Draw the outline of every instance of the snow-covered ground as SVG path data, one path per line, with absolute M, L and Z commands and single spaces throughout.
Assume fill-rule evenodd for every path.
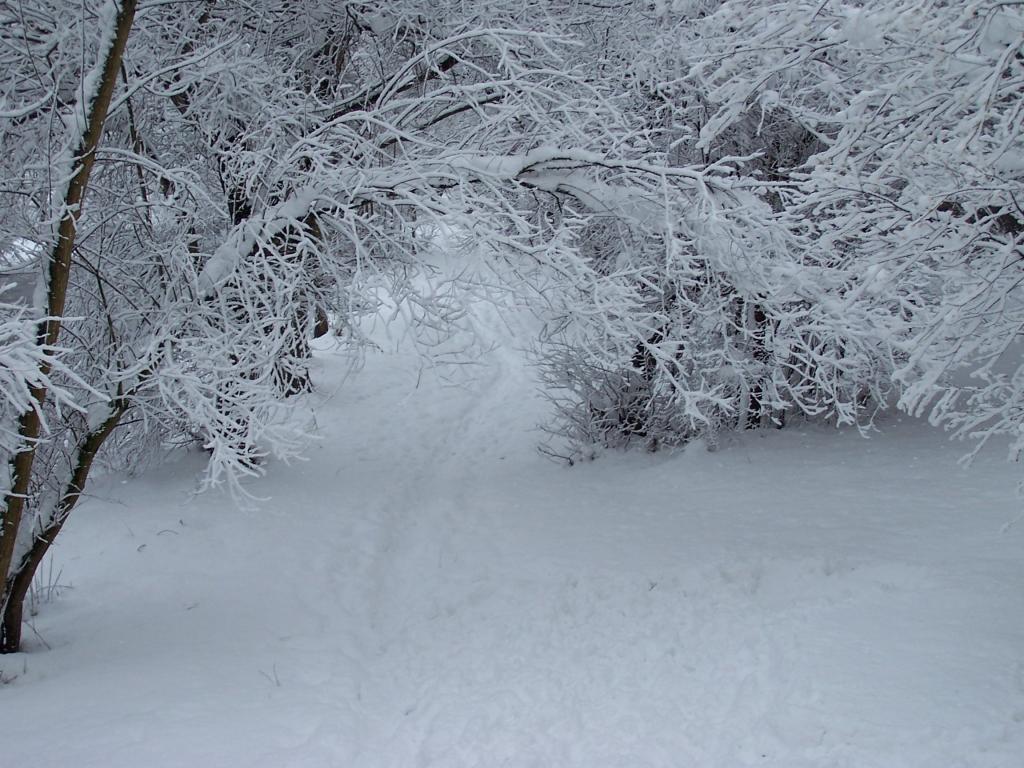
M 136 478 L 106 477 L 76 512 L 54 555 L 63 590 L 35 616 L 24 653 L 1 658 L 0 764 L 38 768 L 413 768 L 417 767 L 544 768 L 1018 768 L 1024 765 L 1024 523 L 1014 491 L 1020 471 L 996 451 L 965 470 L 955 462 L 965 449 L 917 422 L 892 420 L 868 440 L 853 431 L 810 427 L 749 434 L 713 454 L 696 447 L 674 454 L 613 454 L 574 469 L 556 465 L 535 451 L 544 405 L 533 396 L 529 372 L 510 340 L 495 331 L 497 345 L 463 387 L 446 385 L 405 349 L 372 354 L 363 371 L 344 382 L 345 361 L 325 350 L 317 357 L 316 442 L 305 463 L 276 464 L 248 489 L 267 499 L 257 511 L 239 511 L 222 493 L 191 494 L 204 456 L 193 454 Z

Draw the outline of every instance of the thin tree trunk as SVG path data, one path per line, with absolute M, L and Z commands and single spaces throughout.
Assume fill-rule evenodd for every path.
M 135 16 L 136 0 L 122 0 L 111 41 L 103 62 L 97 90 L 90 104 L 82 104 L 85 115 L 85 130 L 71 158 L 73 172 L 63 198 L 63 214 L 58 227 L 57 238 L 49 258 L 49 278 L 47 288 L 47 320 L 41 323 L 38 334 L 39 345 L 54 347 L 59 340 L 78 222 L 82 205 L 95 159 L 95 153 L 101 139 L 127 41 Z M 13 598 L 14 576 L 11 572 L 19 530 L 21 525 L 41 428 L 40 414 L 47 395 L 45 387 L 32 387 L 31 393 L 36 405 L 22 414 L 19 420 L 18 433 L 23 446 L 11 460 L 11 487 L 5 498 L 0 523 L 0 576 L 4 577 L 3 592 L 1 602 L 5 618 L 0 631 L 0 653 L 17 652 L 20 642 L 20 622 L 13 635 L 8 635 L 7 604 Z M 50 365 L 44 362 L 40 367 L 44 379 L 50 372 Z
M 752 350 L 752 358 L 761 365 L 767 362 L 768 357 L 764 344 L 764 336 L 767 323 L 767 317 L 762 307 L 751 301 L 745 299 L 745 327 Z M 757 429 L 763 425 L 767 410 L 763 402 L 764 394 L 764 378 L 759 378 L 749 387 L 745 412 L 744 429 Z
M 20 648 L 24 602 L 36 572 L 43 559 L 83 492 L 98 451 L 117 426 L 127 409 L 127 403 L 123 398 L 103 423 L 96 429 L 89 433 L 78 448 L 75 469 L 56 506 L 51 519 L 42 532 L 35 537 L 31 548 L 21 561 L 10 578 L 9 592 L 0 622 L 0 648 L 9 648 L 8 653 Z

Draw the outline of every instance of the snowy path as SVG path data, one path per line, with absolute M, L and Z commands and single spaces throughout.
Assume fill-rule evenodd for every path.
M 251 490 L 270 499 L 259 512 L 238 512 L 219 495 L 187 497 L 199 456 L 127 481 L 110 478 L 76 517 L 56 557 L 69 589 L 34 620 L 40 636 L 28 653 L 0 660 L 8 685 L 0 686 L 0 740 L 7 765 L 132 767 L 524 767 L 1020 768 L 1024 753 L 1024 522 L 1004 529 L 1019 511 L 1013 492 L 1017 469 L 989 456 L 968 472 L 955 465 L 960 450 L 919 424 L 896 424 L 871 440 L 815 427 L 751 435 L 715 454 L 617 455 L 569 471 L 538 456 L 532 426 L 542 413 L 520 359 L 492 328 L 499 344 L 466 387 L 444 387 L 408 354 L 378 355 L 329 402 L 325 390 L 342 375 L 341 362 L 326 354 L 318 374 L 325 392 L 316 420 L 321 440 L 305 463 L 276 467 Z

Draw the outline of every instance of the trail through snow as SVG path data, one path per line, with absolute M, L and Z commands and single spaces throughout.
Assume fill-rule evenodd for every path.
M 543 408 L 510 333 L 482 306 L 475 321 L 495 347 L 461 386 L 447 386 L 401 343 L 369 358 L 365 370 L 345 380 L 345 362 L 327 349 L 318 354 L 315 443 L 306 462 L 275 466 L 249 489 L 268 499 L 258 511 L 240 512 L 221 494 L 190 495 L 201 455 L 133 477 L 107 477 L 75 515 L 55 555 L 64 591 L 35 617 L 26 653 L 0 658 L 0 752 L 6 766 L 130 768 L 427 767 L 1020 768 L 1024 757 L 1024 523 L 1017 525 L 1016 468 L 987 455 L 968 471 L 955 464 L 963 449 L 916 421 L 893 421 L 873 437 L 816 427 L 750 434 L 717 452 L 610 455 L 570 470 L 546 460 L 535 451 Z

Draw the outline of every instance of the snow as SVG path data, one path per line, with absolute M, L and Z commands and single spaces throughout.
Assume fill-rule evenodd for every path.
M 200 293 L 205 296 L 212 294 L 231 274 L 240 260 L 248 254 L 261 242 L 269 241 L 289 227 L 303 228 L 303 220 L 320 196 L 320 191 L 314 188 L 306 188 L 295 191 L 286 201 L 268 207 L 261 220 L 249 220 L 232 230 L 206 262 L 199 276 Z
M 860 8 L 849 12 L 843 31 L 847 44 L 854 48 L 872 49 L 880 47 L 883 41 L 883 34 L 867 10 Z
M 191 494 L 205 456 L 196 453 L 137 475 L 100 478 L 56 546 L 57 598 L 41 606 L 21 654 L 0 657 L 3 764 L 85 768 L 521 766 L 698 766 L 708 768 L 1015 768 L 1024 753 L 1024 529 L 1014 488 L 1020 471 L 992 450 L 967 470 L 956 463 L 964 449 L 917 420 L 892 418 L 866 440 L 854 431 L 800 426 L 748 434 L 712 453 L 696 446 L 674 454 L 611 454 L 570 470 L 535 451 L 543 409 L 510 331 L 479 307 L 475 322 L 495 343 L 473 376 L 452 387 L 403 342 L 387 343 L 353 376 L 342 356 L 325 346 L 315 362 L 317 440 L 306 462 L 272 464 L 246 488 L 266 501 L 258 511 L 240 511 L 221 493 Z

